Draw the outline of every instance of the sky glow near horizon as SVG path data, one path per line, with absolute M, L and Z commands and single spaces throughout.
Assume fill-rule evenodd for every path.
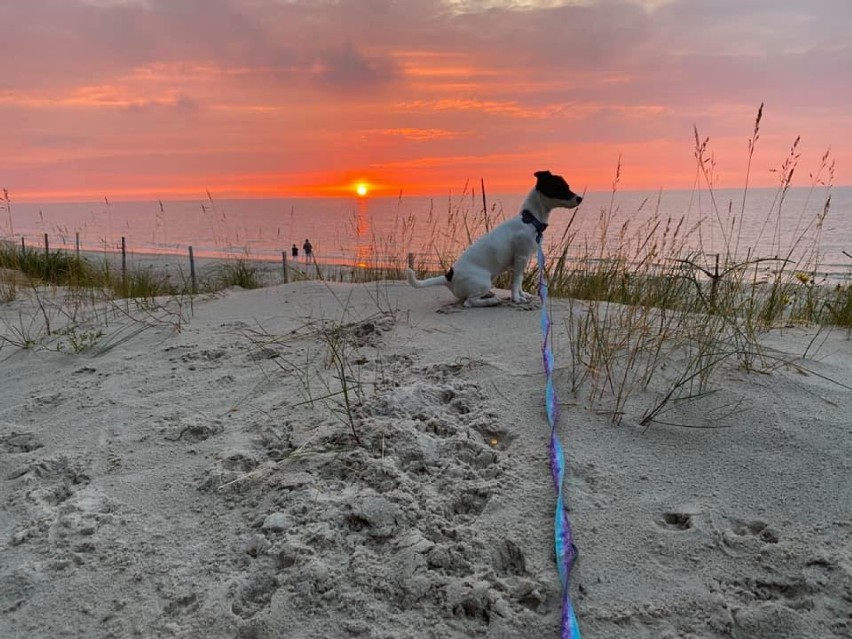
M 794 186 L 832 177 L 820 160 L 830 147 L 834 183 L 852 185 L 852 87 L 845 70 L 852 69 L 852 2 L 841 0 L 353 0 L 0 0 L 0 132 L 5 152 L 0 157 L 0 183 L 14 200 L 196 197 L 208 190 L 220 197 L 354 195 L 357 183 L 370 184 L 370 195 L 443 194 L 483 180 L 492 193 L 525 191 L 533 184 L 532 172 L 545 168 L 564 175 L 577 191 L 610 189 L 621 157 L 620 189 L 692 188 L 696 175 L 694 125 L 709 142 L 718 187 L 743 187 L 749 142 L 759 104 L 766 103 L 749 182 L 756 186 L 774 186 L 793 142 L 801 135 Z

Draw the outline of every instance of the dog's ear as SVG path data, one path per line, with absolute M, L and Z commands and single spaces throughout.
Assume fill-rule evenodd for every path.
M 550 171 L 548 170 L 542 170 L 534 173 L 534 177 L 538 178 L 539 179 L 546 177 L 548 177 L 552 175 Z

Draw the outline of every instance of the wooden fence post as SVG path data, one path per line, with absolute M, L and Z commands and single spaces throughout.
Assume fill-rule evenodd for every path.
M 415 269 L 414 263 L 415 255 L 412 251 L 410 254 L 409 252 L 407 257 L 408 261 L 408 267 L 413 270 Z
M 196 273 L 194 255 L 192 246 L 189 246 L 188 248 L 190 264 L 191 294 L 197 294 L 197 288 Z
M 121 236 L 121 241 L 122 265 L 122 285 L 125 290 L 127 286 L 127 271 L 126 248 L 126 240 L 125 236 Z
M 48 234 L 44 233 L 45 260 L 45 272 L 49 278 L 50 275 L 50 271 L 49 248 L 49 243 Z
M 284 283 L 289 283 L 289 270 L 287 260 L 287 252 L 282 250 L 282 252 L 283 279 Z
M 76 255 L 78 262 L 80 258 L 80 234 L 78 230 L 76 233 Z

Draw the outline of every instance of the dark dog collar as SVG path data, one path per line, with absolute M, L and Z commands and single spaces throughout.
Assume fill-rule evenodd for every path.
M 524 209 L 521 214 L 523 223 L 532 224 L 536 231 L 536 242 L 540 243 L 544 232 L 548 226 L 548 224 L 543 223 L 528 210 Z

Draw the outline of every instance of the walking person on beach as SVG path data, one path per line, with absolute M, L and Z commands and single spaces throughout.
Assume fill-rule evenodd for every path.
M 298 258 L 299 250 L 295 242 L 292 246 L 291 251 L 292 256 L 294 259 Z
M 310 262 L 312 255 L 313 247 L 309 239 L 306 239 L 302 247 L 305 256 L 306 262 Z

